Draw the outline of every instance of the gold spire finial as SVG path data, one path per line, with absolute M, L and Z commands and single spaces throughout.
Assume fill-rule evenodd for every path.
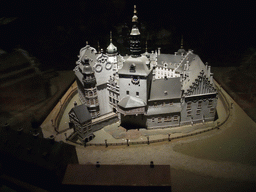
M 86 41 L 86 45 L 88 45 L 88 41 Z
M 181 49 L 183 49 L 183 36 L 182 34 L 181 41 Z
M 98 40 L 98 51 L 100 54 L 100 45 Z
M 110 31 L 110 43 L 112 43 L 112 31 Z
M 146 42 L 146 53 L 147 51 L 147 40 Z
M 136 5 L 134 5 L 134 14 L 132 18 L 132 22 L 137 22 L 138 19 L 137 14 Z

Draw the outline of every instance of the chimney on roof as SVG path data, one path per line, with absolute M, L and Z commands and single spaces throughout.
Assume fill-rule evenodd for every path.
M 77 105 L 77 102 L 75 100 L 74 102 L 74 107 L 78 106 Z
M 211 66 L 208 65 L 208 75 L 210 78 L 211 70 Z
M 158 51 L 158 55 L 162 54 L 160 52 L 160 50 L 161 48 L 159 46 Z

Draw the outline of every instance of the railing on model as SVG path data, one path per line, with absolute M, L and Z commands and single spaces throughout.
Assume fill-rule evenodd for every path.
M 75 83 L 77 82 L 74 82 L 71 87 L 68 91 L 69 92 L 67 96 L 66 96 L 64 100 L 62 100 L 60 99 L 59 103 L 57 105 L 59 104 L 60 106 L 59 110 L 56 116 L 53 121 L 53 126 L 55 130 L 57 133 L 58 135 L 59 131 L 58 129 L 59 127 L 60 121 L 64 112 L 66 108 L 69 103 L 69 102 L 77 92 L 77 86 L 75 86 Z

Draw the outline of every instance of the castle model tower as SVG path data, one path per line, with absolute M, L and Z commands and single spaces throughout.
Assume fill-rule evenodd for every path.
M 99 105 L 97 92 L 96 85 L 96 79 L 93 72 L 92 68 L 89 63 L 89 59 L 88 58 L 84 58 L 81 60 L 81 64 L 78 67 L 76 71 L 78 73 L 80 72 L 81 79 L 82 80 L 78 81 L 77 80 L 80 99 L 87 107 L 90 113 L 92 118 L 97 118 L 95 117 L 99 116 Z
M 144 115 L 146 112 L 147 100 L 148 102 L 150 84 L 152 77 L 152 69 L 150 69 L 149 60 L 145 55 L 141 55 L 140 38 L 140 33 L 137 24 L 138 17 L 137 16 L 136 6 L 134 6 L 134 15 L 132 18 L 133 26 L 130 35 L 130 50 L 131 54 L 125 61 L 122 68 L 118 71 L 119 77 L 120 99 L 117 110 L 120 115 L 121 124 L 126 126 L 145 127 L 146 119 Z
M 131 56 L 135 57 L 139 57 L 141 52 L 140 37 L 140 32 L 138 26 L 138 19 L 137 14 L 136 5 L 134 5 L 134 16 L 132 18 L 132 25 L 133 23 L 132 29 L 130 35 L 130 50 Z

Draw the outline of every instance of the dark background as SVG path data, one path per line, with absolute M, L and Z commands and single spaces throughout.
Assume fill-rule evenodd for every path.
M 181 35 L 184 35 L 184 49 L 191 49 L 202 58 L 203 62 L 208 61 L 211 66 L 239 66 L 243 55 L 250 48 L 255 47 L 255 6 L 253 6 L 253 1 L 186 1 L 140 1 L 116 0 L 106 1 L 94 0 L 88 1 L 84 0 L 40 1 L 9 1 L 1 1 L 0 18 L 15 18 L 13 21 L 5 24 L 0 23 L 0 48 L 8 52 L 17 47 L 25 49 L 40 60 L 42 69 L 54 68 L 58 70 L 73 69 L 80 49 L 86 45 L 86 40 L 92 46 L 97 49 L 97 43 L 99 40 L 101 48 L 105 50 L 109 43 L 109 31 L 113 30 L 113 43 L 117 46 L 120 53 L 124 54 L 126 53 L 122 46 L 128 46 L 122 41 L 124 38 L 124 33 L 120 33 L 121 28 L 126 22 L 129 30 L 131 27 L 131 18 L 133 15 L 133 5 L 137 4 L 138 17 L 141 24 L 142 42 L 142 49 L 147 39 L 149 51 L 150 52 L 160 46 L 163 53 L 172 53 L 178 50 L 180 46 Z

